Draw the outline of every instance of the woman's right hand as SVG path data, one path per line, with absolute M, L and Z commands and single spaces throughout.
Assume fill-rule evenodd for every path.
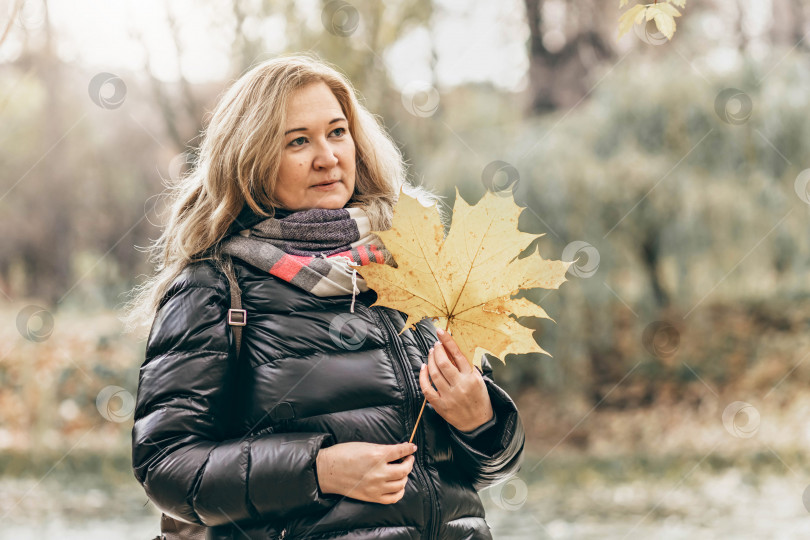
M 322 492 L 342 495 L 364 501 L 385 504 L 392 504 L 400 500 L 404 495 L 406 484 L 415 459 L 413 453 L 417 446 L 408 442 L 390 445 L 385 445 L 361 442 L 347 442 L 320 449 L 316 457 L 317 478 Z M 401 463 L 394 462 L 404 457 Z

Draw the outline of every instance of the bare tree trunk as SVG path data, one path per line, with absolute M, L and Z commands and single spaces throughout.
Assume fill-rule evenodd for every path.
M 773 45 L 791 48 L 799 42 L 801 48 L 806 48 L 810 47 L 809 39 L 804 38 L 804 30 L 807 17 L 806 8 L 803 2 L 798 2 L 794 0 L 772 0 L 772 12 L 773 22 L 770 31 L 770 40 Z
M 567 4 L 567 17 L 575 19 L 570 26 L 574 29 L 568 32 L 566 27 L 557 29 L 567 36 L 565 43 L 559 50 L 551 51 L 544 45 L 543 24 L 543 0 L 524 0 L 527 22 L 530 34 L 529 43 L 529 109 L 531 113 L 541 113 L 560 108 L 572 107 L 581 101 L 591 89 L 589 74 L 594 67 L 615 55 L 612 47 L 602 35 L 598 26 L 593 25 L 593 10 L 598 7 L 593 4 L 585 5 L 580 1 L 576 8 L 574 1 Z M 589 17 L 591 21 L 578 20 Z
M 63 87 L 61 63 L 54 52 L 53 34 L 47 0 L 43 0 L 45 40 L 40 59 L 43 67 L 41 75 L 44 87 L 50 89 L 46 94 L 43 122 L 43 149 L 49 153 L 40 166 L 40 175 L 27 181 L 43 183 L 43 198 L 37 201 L 42 206 L 37 218 L 42 220 L 44 245 L 37 244 L 34 256 L 39 259 L 37 264 L 45 270 L 33 273 L 44 279 L 32 283 L 27 293 L 44 298 L 54 305 L 60 299 L 70 285 L 73 252 L 70 222 L 73 190 L 67 187 L 71 179 L 67 171 L 71 170 L 66 161 L 69 157 L 60 141 L 67 131 L 62 103 L 62 93 L 53 90 Z
M 179 37 L 179 28 L 166 3 L 166 15 L 170 33 L 175 46 L 176 62 L 178 74 L 179 96 L 175 97 L 166 89 L 166 85 L 155 77 L 151 69 L 151 54 L 141 34 L 136 34 L 136 39 L 141 43 L 145 57 L 144 71 L 148 74 L 155 103 L 159 108 L 166 133 L 177 151 L 184 151 L 195 136 L 199 136 L 199 125 L 203 114 L 203 110 L 194 94 L 193 87 L 182 72 L 182 44 Z M 185 111 L 184 120 L 178 117 L 177 110 Z M 176 103 L 180 100 L 180 106 Z
M 180 86 L 183 98 L 183 104 L 189 118 L 193 120 L 197 119 L 201 111 L 192 90 L 190 83 L 184 75 L 182 71 L 182 61 L 183 47 L 179 35 L 179 30 L 176 21 L 167 4 L 166 7 L 166 14 L 171 36 L 176 49 L 177 68 L 178 72 Z

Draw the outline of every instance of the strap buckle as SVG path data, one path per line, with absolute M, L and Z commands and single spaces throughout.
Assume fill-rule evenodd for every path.
M 228 310 L 228 324 L 232 326 L 246 326 L 246 309 L 234 309 L 232 308 Z

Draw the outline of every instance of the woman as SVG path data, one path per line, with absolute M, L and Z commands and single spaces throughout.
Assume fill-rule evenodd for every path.
M 376 120 L 357 100 L 349 82 L 333 68 L 309 56 L 287 56 L 265 62 L 244 75 L 224 94 L 210 119 L 195 168 L 178 187 L 167 228 L 152 248 L 160 271 L 138 291 L 129 322 L 153 318 L 140 375 L 132 439 L 133 470 L 149 498 L 167 515 L 206 527 L 207 538 L 375 538 L 491 538 L 477 491 L 518 471 L 525 441 L 522 424 L 513 401 L 491 379 L 491 366 L 484 357 L 483 372 L 471 368 L 448 334 L 438 335 L 428 319 L 398 335 L 406 320 L 402 312 L 373 304 L 377 296 L 354 270 L 371 262 L 397 264 L 372 230 L 389 229 L 400 188 L 435 207 L 435 195 L 407 184 L 401 154 Z M 246 318 L 244 327 L 229 324 L 230 276 L 238 285 Z M 408 441 L 425 395 L 429 398 L 412 445 Z M 236 328 L 241 329 L 241 348 L 236 348 Z

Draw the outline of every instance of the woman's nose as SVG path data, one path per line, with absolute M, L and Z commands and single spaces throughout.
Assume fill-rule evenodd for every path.
M 334 150 L 328 142 L 323 142 L 318 145 L 316 154 L 313 165 L 317 169 L 330 169 L 336 166 L 339 160 Z

